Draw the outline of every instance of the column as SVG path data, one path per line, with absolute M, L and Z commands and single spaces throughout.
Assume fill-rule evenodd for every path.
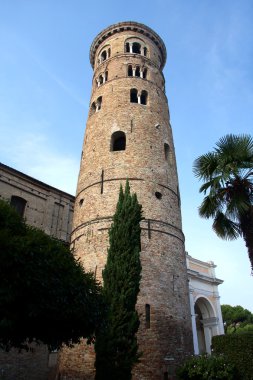
M 193 338 L 194 354 L 197 355 L 199 354 L 198 335 L 197 336 L 196 320 L 196 316 L 194 308 L 194 299 L 193 294 L 194 290 L 190 288 L 189 291 L 190 305 L 191 312 L 192 330 L 193 334 Z M 190 287 L 190 285 L 188 286 Z

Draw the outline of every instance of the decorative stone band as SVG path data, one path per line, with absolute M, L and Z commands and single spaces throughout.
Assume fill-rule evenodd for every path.
M 136 22 L 130 21 L 128 22 L 123 22 L 112 25 L 105 29 L 100 33 L 97 36 L 93 41 L 90 50 L 90 62 L 93 69 L 94 65 L 94 60 L 96 51 L 100 44 L 104 42 L 107 38 L 117 33 L 120 33 L 124 31 L 130 31 L 137 32 L 147 37 L 157 45 L 162 55 L 161 70 L 164 66 L 166 61 L 167 54 L 165 45 L 163 41 L 155 31 L 143 24 Z
M 148 235 L 148 239 L 151 239 L 153 233 L 160 233 L 164 234 L 169 235 L 179 240 L 184 243 L 185 238 L 182 230 L 166 222 L 159 220 L 147 219 L 141 220 L 141 230 L 146 231 Z M 79 240 L 82 236 L 86 235 L 86 230 L 93 225 L 98 224 L 104 225 L 101 227 L 97 226 L 97 231 L 109 230 L 110 226 L 112 222 L 113 218 L 112 216 L 107 216 L 109 217 L 97 218 L 86 222 L 81 224 L 75 228 L 72 232 L 72 244 L 74 244 L 76 240 Z
M 80 191 L 78 193 L 76 196 L 77 199 L 85 190 L 94 186 L 100 185 L 102 190 L 104 183 L 108 182 L 117 181 L 127 181 L 125 180 L 134 181 L 141 181 L 145 182 L 145 179 L 134 177 L 135 178 L 121 177 L 118 178 L 104 179 L 102 175 L 101 181 L 98 181 L 90 184 L 85 187 Z M 156 184 L 168 190 L 175 195 L 178 199 L 179 202 L 180 200 L 179 194 L 174 191 L 174 190 L 167 186 L 159 183 Z

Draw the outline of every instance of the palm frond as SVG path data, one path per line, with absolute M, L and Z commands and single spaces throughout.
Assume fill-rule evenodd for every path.
M 241 231 L 240 227 L 238 223 L 236 223 L 230 219 L 223 213 L 219 211 L 218 211 L 215 216 L 213 224 L 213 228 L 216 233 L 220 238 L 225 239 L 232 240 L 237 239 L 240 235 L 241 237 Z
M 221 138 L 216 145 L 215 151 L 219 157 L 223 159 L 225 165 L 232 165 L 236 168 L 243 168 L 245 164 L 249 165 L 253 165 L 253 140 L 251 136 L 246 134 L 238 135 L 229 134 Z
M 217 197 L 206 196 L 203 201 L 199 208 L 199 215 L 202 217 L 207 219 L 216 215 L 218 209 L 219 211 L 222 206 L 221 203 L 217 198 Z
M 216 154 L 215 154 L 211 152 L 207 152 L 209 153 L 203 155 L 199 157 L 194 161 L 193 168 L 194 175 L 198 178 L 206 180 L 207 179 L 211 178 L 213 174 L 216 170 L 218 165 Z

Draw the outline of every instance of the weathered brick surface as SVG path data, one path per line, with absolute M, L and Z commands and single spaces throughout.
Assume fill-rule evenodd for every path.
M 32 344 L 31 346 L 31 350 L 29 351 L 24 350 L 20 351 L 16 349 L 12 349 L 11 351 L 7 352 L 0 350 L 0 379 L 9 380 L 44 380 L 48 379 L 52 380 L 55 378 L 54 373 L 54 369 L 56 364 L 51 356 L 55 354 L 50 354 L 46 346 L 42 345 Z
M 81 259 L 85 269 L 94 271 L 98 279 L 101 279 L 102 270 L 106 262 L 108 243 L 108 231 L 116 207 L 120 183 L 124 184 L 127 177 L 130 182 L 131 190 L 137 193 L 138 199 L 143 207 L 142 235 L 141 239 L 142 247 L 141 253 L 142 271 L 141 288 L 137 304 L 141 322 L 138 337 L 139 348 L 142 353 L 141 361 L 134 369 L 134 380 L 159 380 L 173 377 L 174 367 L 184 356 L 192 352 L 192 338 L 187 277 L 184 248 L 184 238 L 181 228 L 181 217 L 175 154 L 167 101 L 163 88 L 164 84 L 162 70 L 166 57 L 165 47 L 159 37 L 147 27 L 136 23 L 121 23 L 102 32 L 95 40 L 91 49 L 91 61 L 94 66 L 94 74 L 91 99 L 91 105 L 102 95 L 102 105 L 100 110 L 89 114 L 84 141 L 78 184 L 74 215 L 72 241 L 75 255 Z M 92 379 L 94 372 L 93 355 L 82 347 L 61 351 L 60 372 L 68 379 Z M 126 135 L 126 150 L 111 152 L 111 135 L 117 131 L 123 131 Z M 147 58 L 139 54 L 125 53 L 125 43 L 127 39 L 139 42 L 147 47 Z M 144 90 L 148 92 L 147 106 L 130 102 L 130 91 L 134 87 L 140 92 Z M 128 64 L 137 65 L 147 68 L 147 78 L 129 77 L 127 73 Z M 150 304 L 151 315 L 150 328 L 145 327 L 145 304 Z M 104 48 L 111 50 L 110 58 L 101 63 L 97 61 Z M 109 79 L 98 87 L 97 78 L 107 70 Z M 165 158 L 164 143 L 169 145 L 169 155 Z M 161 200 L 156 197 L 155 192 L 161 193 Z

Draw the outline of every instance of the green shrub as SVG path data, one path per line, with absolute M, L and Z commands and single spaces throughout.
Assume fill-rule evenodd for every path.
M 242 332 L 240 333 L 217 336 L 213 337 L 212 341 L 213 353 L 218 355 L 219 354 L 223 354 L 229 361 L 234 363 L 237 369 L 239 374 L 238 379 L 247 380 L 253 380 L 253 332 L 247 331 L 249 332 Z
M 184 365 L 177 370 L 177 379 L 188 380 L 238 380 L 237 372 L 234 364 L 228 361 L 224 356 L 220 355 L 213 355 L 211 356 L 204 355 L 200 356 L 196 356 L 189 359 L 184 363 Z

